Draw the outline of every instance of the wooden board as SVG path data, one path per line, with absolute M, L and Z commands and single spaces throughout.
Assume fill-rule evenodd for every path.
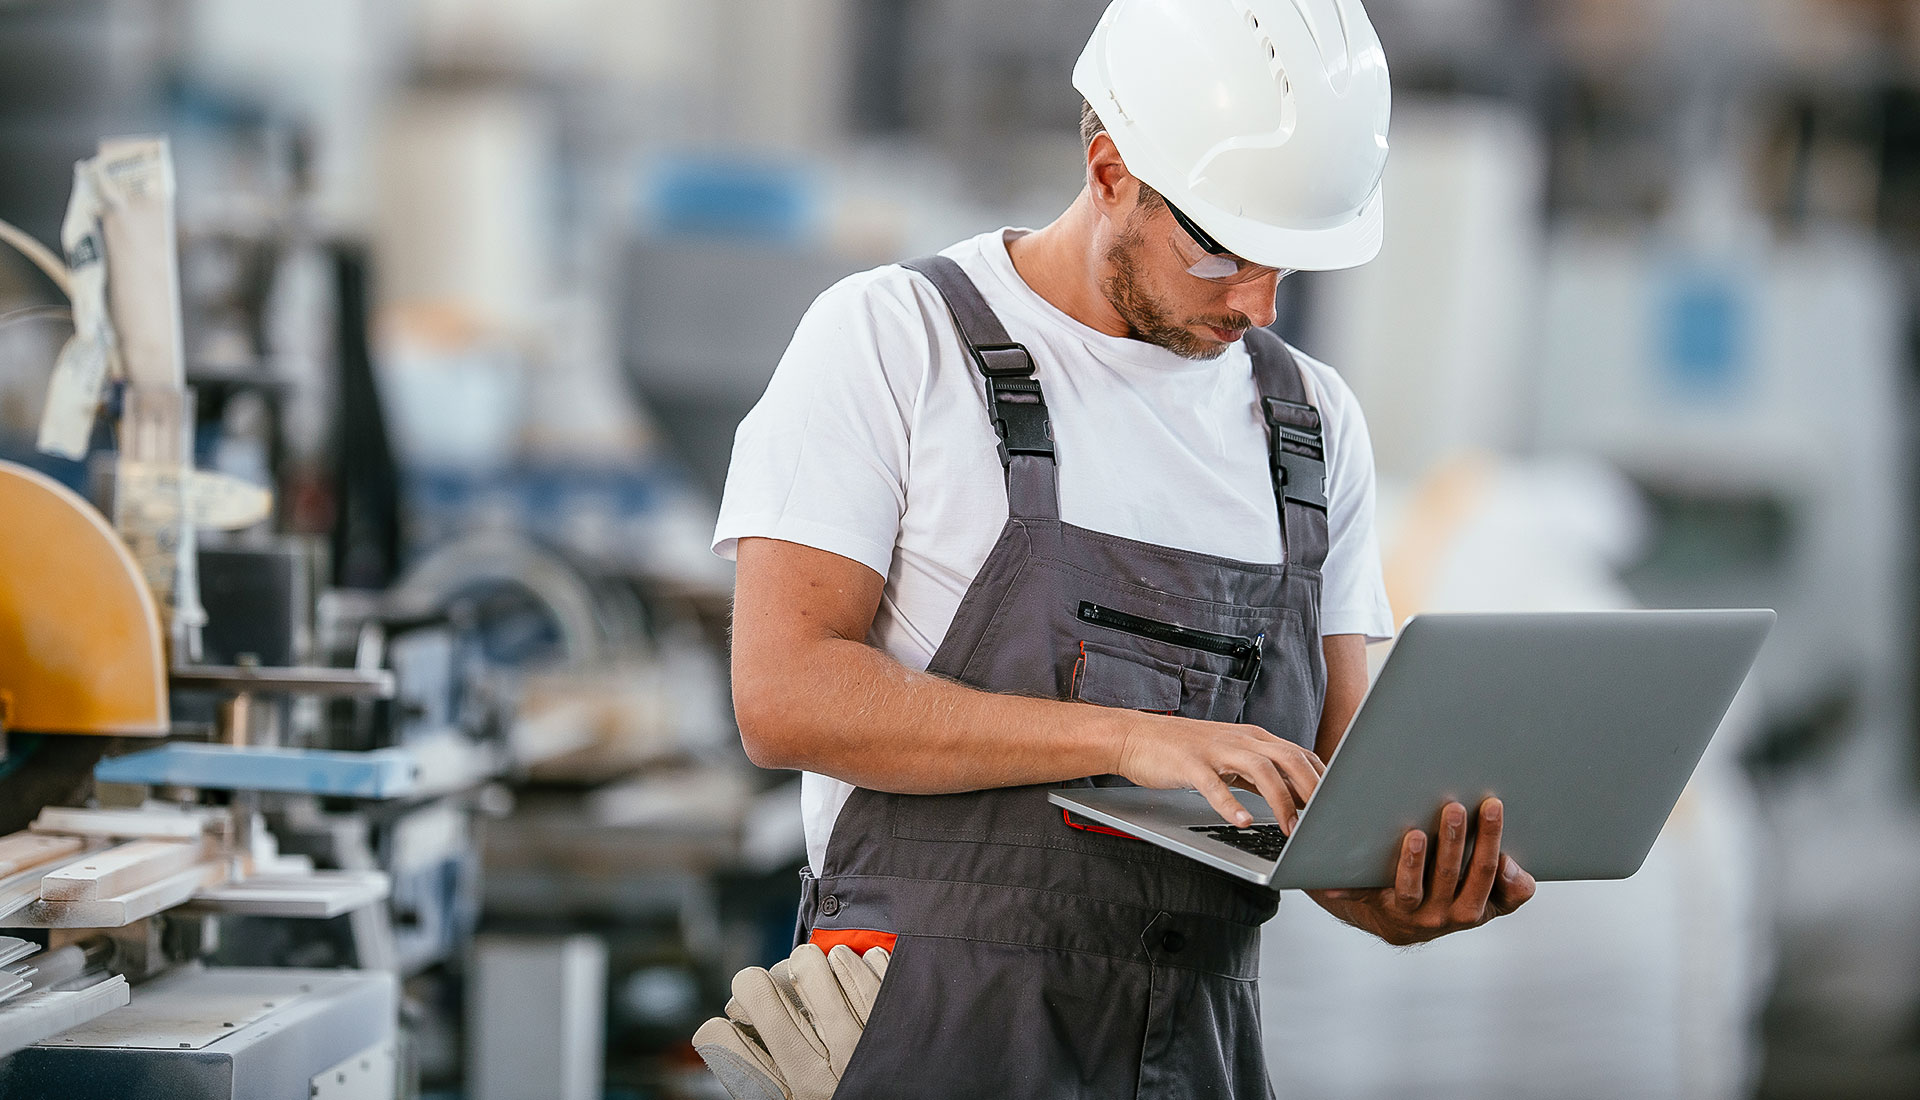
M 192 908 L 221 912 L 297 918 L 329 918 L 382 901 L 389 895 L 389 879 L 383 872 L 364 870 L 327 871 L 290 875 L 266 874 L 203 889 L 190 904 Z
M 228 873 L 226 863 L 198 863 L 180 873 L 125 894 L 97 900 L 77 901 L 36 900 L 11 916 L 0 920 L 0 925 L 13 928 L 108 928 L 121 927 L 185 902 L 203 887 L 225 881 Z
M 194 839 L 200 836 L 209 817 L 209 811 L 185 811 L 170 809 L 87 809 L 63 807 L 45 807 L 30 826 L 32 832 L 102 837 Z
M 69 864 L 86 858 L 87 853 L 59 857 L 51 863 L 28 869 L 0 879 L 0 928 L 11 927 L 7 919 L 26 906 L 39 900 L 39 891 L 45 874 Z
M 49 862 L 61 856 L 81 852 L 85 842 L 81 837 L 61 835 L 39 835 L 29 831 L 0 836 L 0 878 Z
M 97 853 L 43 876 L 39 897 L 51 901 L 93 901 L 129 893 L 180 872 L 197 862 L 201 854 L 201 845 L 191 841 L 150 839 L 129 842 Z

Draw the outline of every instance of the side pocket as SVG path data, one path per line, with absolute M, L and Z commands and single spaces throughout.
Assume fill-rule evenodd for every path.
M 1181 711 L 1183 691 L 1182 669 L 1163 661 L 1096 643 L 1083 641 L 1073 674 L 1072 695 L 1077 700 L 1107 706 L 1164 713 L 1175 713 Z
M 1236 723 L 1242 720 L 1251 682 L 1218 675 L 1204 670 L 1188 668 L 1180 671 L 1184 689 L 1184 700 L 1180 712 L 1183 716 L 1212 721 Z
M 1137 1093 L 1144 1006 L 1148 1003 L 1150 969 L 1137 960 L 956 938 L 901 935 L 866 1028 L 833 1096 L 835 1100 L 1056 1100 L 1069 1097 L 1131 1098 Z
M 907 1008 L 908 1020 L 895 1021 L 901 1012 L 894 1004 L 914 992 L 909 987 L 916 982 L 907 969 L 916 962 L 917 946 L 912 937 L 897 937 L 889 949 L 888 973 L 882 982 L 865 1027 L 833 1097 L 851 1100 L 867 1097 L 877 1098 L 889 1095 L 885 1090 L 895 1087 L 918 1040 L 911 1026 L 912 1008 Z

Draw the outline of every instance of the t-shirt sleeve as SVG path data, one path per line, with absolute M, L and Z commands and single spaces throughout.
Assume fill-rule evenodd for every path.
M 924 331 L 915 338 L 913 317 L 886 284 L 886 268 L 848 278 L 821 294 L 802 319 L 764 394 L 737 429 L 713 544 L 714 552 L 732 560 L 740 538 L 765 537 L 807 545 L 857 561 L 885 577 L 888 573 L 904 507 L 911 411 L 931 353 Z
M 1348 385 L 1331 369 L 1316 363 L 1313 377 L 1320 390 L 1327 445 L 1330 548 L 1323 569 L 1321 634 L 1363 634 L 1370 642 L 1389 640 L 1394 634 L 1393 617 L 1385 586 L 1375 523 L 1375 467 L 1369 432 L 1360 405 Z

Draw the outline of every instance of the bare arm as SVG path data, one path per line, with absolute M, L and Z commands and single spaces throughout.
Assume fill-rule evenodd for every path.
M 1365 696 L 1369 684 L 1364 634 L 1329 635 L 1322 640 L 1327 674 L 1327 685 L 1321 720 L 1315 740 L 1315 754 L 1323 761 L 1329 760 Z
M 1228 788 L 1234 782 L 1259 791 L 1287 822 L 1310 794 L 1322 770 L 1317 757 L 1254 726 L 1207 722 L 1077 703 L 990 693 L 906 667 L 866 643 L 885 582 L 864 565 L 830 553 L 773 539 L 744 539 L 739 542 L 732 655 L 735 710 L 748 756 L 761 767 L 807 769 L 871 789 L 908 794 L 950 793 L 1117 773 L 1143 786 L 1198 789 L 1228 822 L 1252 820 Z

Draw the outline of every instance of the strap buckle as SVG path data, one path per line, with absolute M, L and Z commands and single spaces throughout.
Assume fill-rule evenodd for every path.
M 988 387 L 993 409 L 994 424 L 1000 439 L 1000 454 L 1004 466 L 1014 454 L 1054 457 L 1054 449 L 1048 417 L 1037 381 L 1031 378 L 1005 378 L 988 376 Z
M 1325 464 L 1323 459 L 1317 459 L 1282 451 L 1274 456 L 1274 464 L 1279 490 L 1286 501 L 1314 507 L 1324 511 L 1329 507 L 1325 491 Z
M 1013 455 L 1038 455 L 1053 460 L 1054 447 L 1045 404 L 1039 383 L 1033 377 L 1035 367 L 1030 354 L 1022 344 L 1011 343 L 1002 345 L 986 345 L 973 348 L 979 366 L 986 378 L 993 423 L 1000 440 L 999 451 L 1003 466 L 1009 464 Z
M 1319 411 L 1309 404 L 1268 397 L 1263 399 L 1263 408 L 1270 431 L 1270 455 L 1276 492 L 1284 502 L 1292 502 L 1324 510 L 1328 508 L 1325 484 L 1326 470 L 1323 433 Z
M 973 349 L 982 373 L 992 378 L 1015 377 L 1032 377 L 1035 371 L 1033 359 L 1024 345 L 1017 343 L 978 345 Z

